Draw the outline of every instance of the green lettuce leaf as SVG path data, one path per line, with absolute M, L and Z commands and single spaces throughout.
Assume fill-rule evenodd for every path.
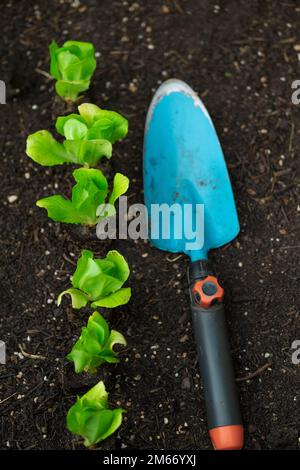
M 92 140 L 87 141 L 83 140 L 65 140 L 63 144 L 67 152 L 75 157 L 78 164 L 85 165 L 92 167 L 96 166 L 99 160 L 104 156 L 108 158 L 112 157 L 112 146 L 110 142 L 102 139 Z
M 104 218 L 104 214 L 98 215 L 98 210 L 99 206 L 105 206 L 108 193 L 108 184 L 106 179 L 101 170 L 84 168 L 74 170 L 73 175 L 76 182 L 72 189 L 72 195 L 71 199 L 66 199 L 60 195 L 50 196 L 37 201 L 36 205 L 46 209 L 48 213 L 48 217 L 55 221 L 60 222 L 86 225 L 91 226 L 95 225 Z M 113 198 L 115 203 L 115 195 Z M 122 175 L 119 176 L 126 178 Z
M 70 290 L 78 292 L 82 292 L 83 296 L 95 305 L 109 308 L 113 308 L 125 304 L 129 301 L 131 294 L 131 289 L 122 287 L 128 278 L 130 273 L 127 262 L 121 254 L 114 250 L 108 252 L 106 258 L 94 259 L 93 251 L 88 250 L 83 250 L 79 259 L 78 258 L 76 269 L 71 279 L 73 289 L 70 289 L 61 293 L 58 299 L 60 304 L 63 295 L 70 294 Z M 73 308 L 78 308 L 78 300 L 71 295 L 72 305 Z
M 84 371 L 92 373 L 95 373 L 98 367 L 105 362 L 112 363 L 119 362 L 118 353 L 113 350 L 114 344 L 126 345 L 126 341 L 122 334 L 114 330 L 110 331 L 107 323 L 103 317 L 96 311 L 89 317 L 87 327 L 82 328 L 80 337 L 73 347 L 71 351 L 66 358 L 74 363 L 75 371 L 77 373 Z
M 92 226 L 97 224 L 98 220 L 96 213 L 98 206 L 104 203 L 108 193 L 108 184 L 106 179 L 101 170 L 81 168 L 74 171 L 73 174 L 76 183 L 73 187 L 71 201 L 59 195 L 51 196 L 37 201 L 36 205 L 46 209 L 50 218 L 56 221 L 65 223 L 82 224 Z
M 85 121 L 89 128 L 89 138 L 94 139 L 95 137 L 109 140 L 113 145 L 118 140 L 122 140 L 128 133 L 128 120 L 118 113 L 113 111 L 104 110 L 95 105 L 88 103 L 83 103 L 78 108 L 80 115 Z
M 129 288 L 122 288 L 117 291 L 105 297 L 100 298 L 91 304 L 92 308 L 101 307 L 110 308 L 114 308 L 128 303 L 131 297 L 131 289 Z
M 129 179 L 125 176 L 120 173 L 116 173 L 114 177 L 113 188 L 113 190 L 109 198 L 109 204 L 110 204 L 114 205 L 115 201 L 128 190 L 129 184 Z
M 84 103 L 78 107 L 80 115 L 73 113 L 66 116 L 61 116 L 57 118 L 55 126 L 57 131 L 65 140 L 61 143 L 55 140 L 51 134 L 47 131 L 39 131 L 31 135 L 27 139 L 27 145 L 26 152 L 28 156 L 38 163 L 47 166 L 64 163 L 73 163 L 92 167 L 96 166 L 99 160 L 104 157 L 109 158 L 112 156 L 112 144 L 126 136 L 128 129 L 128 121 L 118 113 L 101 109 L 97 106 L 89 103 Z M 123 194 L 128 187 L 128 179 L 117 173 L 114 183 L 114 187 L 113 194 Z M 111 197 L 114 201 L 118 196 L 116 195 Z
M 78 41 L 67 41 L 60 48 L 54 40 L 49 46 L 50 58 L 50 73 L 57 82 L 55 86 L 57 94 L 67 100 L 76 101 L 78 95 L 89 88 L 90 82 L 91 79 L 96 67 L 95 52 L 92 44 Z
M 108 395 L 105 389 L 104 383 L 101 381 L 89 391 L 81 397 L 77 397 L 77 401 L 69 410 L 67 416 L 67 427 L 70 432 L 83 438 L 84 438 L 84 445 L 88 447 L 105 439 L 115 432 L 120 426 L 122 422 L 122 416 L 125 410 L 121 408 L 117 408 L 113 410 L 107 408 Z
M 75 309 L 79 309 L 86 306 L 89 300 L 88 298 L 82 291 L 75 289 L 70 288 L 60 294 L 57 300 L 58 307 L 61 303 L 62 297 L 67 294 L 70 295 L 72 303 Z
M 81 219 L 81 215 L 77 209 L 73 206 L 72 201 L 66 199 L 59 195 L 56 195 L 38 200 L 36 204 L 38 207 L 46 209 L 48 214 L 48 217 L 55 221 L 59 222 L 70 223 L 83 223 Z M 89 221 L 87 218 L 86 223 Z
M 65 147 L 64 145 L 55 140 L 51 133 L 45 130 L 41 130 L 34 133 L 28 136 L 26 146 L 26 153 L 31 159 L 40 164 L 44 166 L 52 166 L 61 164 L 66 163 L 74 163 L 75 160 Z
M 57 95 L 68 100 L 72 101 L 76 101 L 78 97 L 79 94 L 89 89 L 90 84 L 90 80 L 74 81 L 60 80 L 55 83 L 55 88 Z

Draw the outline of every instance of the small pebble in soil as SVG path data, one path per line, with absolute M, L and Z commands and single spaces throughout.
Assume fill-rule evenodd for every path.
M 136 93 L 136 92 L 138 88 L 136 84 L 132 82 L 130 82 L 128 88 L 131 93 Z
M 169 14 L 170 12 L 170 8 L 166 5 L 162 5 L 161 10 L 162 13 L 165 14 Z
M 80 0 L 73 0 L 72 4 L 71 2 L 71 7 L 74 8 L 78 8 L 80 5 Z
M 18 196 L 16 195 L 9 195 L 7 198 L 7 199 L 10 204 L 16 202 L 18 200 Z
M 169 421 L 167 417 L 164 417 L 164 424 L 168 424 Z
M 133 12 L 139 10 L 140 6 L 137 2 L 135 2 L 127 9 L 131 12 Z

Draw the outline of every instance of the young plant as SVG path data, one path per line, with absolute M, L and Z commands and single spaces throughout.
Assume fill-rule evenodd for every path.
M 87 326 L 82 328 L 81 334 L 78 340 L 73 347 L 71 351 L 67 356 L 67 359 L 74 362 L 75 372 L 79 373 L 84 371 L 92 373 L 95 373 L 97 368 L 104 363 L 115 363 L 119 362 L 118 353 L 113 350 L 114 345 L 118 344 L 126 346 L 126 341 L 122 334 L 114 330 L 109 330 L 108 324 L 102 316 L 96 311 L 89 317 Z
M 74 170 L 73 175 L 76 183 L 73 187 L 71 200 L 67 199 L 60 195 L 56 195 L 37 200 L 36 205 L 46 209 L 48 213 L 48 217 L 55 221 L 60 222 L 93 226 L 106 217 L 113 215 L 115 212 L 114 204 L 120 196 L 126 192 L 129 186 L 129 179 L 125 176 L 119 173 L 115 174 L 113 182 L 113 189 L 107 201 L 108 191 L 108 183 L 104 175 L 100 170 L 94 169 L 81 168 Z
M 70 432 L 83 438 L 84 438 L 84 445 L 88 447 L 105 439 L 115 432 L 120 426 L 122 422 L 122 414 L 126 412 L 123 408 L 109 409 L 108 406 L 108 394 L 106 391 L 104 383 L 101 381 L 81 397 L 77 397 L 77 401 L 69 410 L 67 416 L 67 427 Z
M 71 296 L 72 306 L 75 310 L 86 306 L 90 301 L 92 308 L 102 307 L 113 308 L 128 303 L 131 296 L 131 289 L 122 287 L 129 276 L 130 271 L 127 263 L 123 256 L 118 252 L 114 250 L 108 252 L 105 258 L 99 259 L 94 259 L 94 253 L 88 250 L 83 250 L 80 257 L 77 262 L 77 267 L 71 279 L 72 287 L 61 293 L 58 298 L 57 303 L 59 306 L 63 295 L 67 294 Z
M 58 117 L 56 121 L 56 129 L 59 134 L 65 138 L 62 144 L 54 138 L 51 133 L 46 130 L 40 130 L 28 136 L 26 148 L 26 154 L 34 161 L 44 166 L 51 166 L 66 163 L 70 163 L 87 166 L 94 167 L 103 156 L 110 158 L 112 154 L 112 144 L 126 136 L 128 131 L 128 121 L 122 116 L 114 111 L 102 110 L 98 106 L 87 103 L 78 106 L 79 114 L 74 113 L 67 116 Z
M 95 53 L 93 45 L 87 42 L 71 41 L 65 42 L 60 48 L 54 40 L 49 47 L 51 63 L 50 64 L 50 73 L 56 81 L 55 88 L 58 95 L 66 100 L 75 101 L 78 97 L 79 93 L 86 91 L 90 85 L 90 81 L 96 67 Z

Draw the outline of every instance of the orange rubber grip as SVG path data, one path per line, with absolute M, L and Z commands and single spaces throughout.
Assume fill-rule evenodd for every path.
M 217 277 L 209 275 L 201 280 L 194 283 L 193 289 L 193 293 L 198 294 L 199 298 L 199 303 L 202 307 L 207 309 L 216 302 L 222 302 L 224 295 L 224 291 L 218 282 Z
M 213 445 L 215 450 L 239 450 L 243 448 L 244 442 L 244 430 L 242 425 L 231 425 L 227 426 L 222 426 L 214 428 L 209 430 L 209 434 Z

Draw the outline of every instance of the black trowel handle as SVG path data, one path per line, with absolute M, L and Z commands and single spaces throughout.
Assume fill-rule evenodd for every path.
M 243 429 L 238 399 L 230 350 L 225 319 L 224 309 L 222 301 L 224 292 L 217 280 L 210 271 L 203 270 L 204 262 L 196 262 L 201 263 L 201 269 L 195 269 L 195 263 L 192 263 L 189 273 L 191 304 L 194 332 L 197 346 L 198 356 L 206 403 L 209 433 L 215 449 L 224 450 L 240 449 L 243 445 Z

